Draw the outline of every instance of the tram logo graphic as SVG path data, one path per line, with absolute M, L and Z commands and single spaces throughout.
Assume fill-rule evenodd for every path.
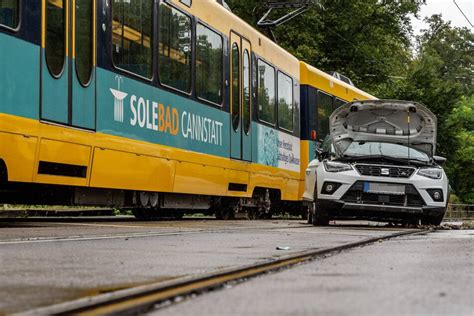
M 128 95 L 128 94 L 121 91 L 120 90 L 120 86 L 122 82 L 123 84 L 123 80 L 122 76 L 116 75 L 115 80 L 116 80 L 118 85 L 118 89 L 117 90 L 110 88 L 110 90 L 114 97 L 114 119 L 115 121 L 123 123 L 124 119 L 124 100 Z

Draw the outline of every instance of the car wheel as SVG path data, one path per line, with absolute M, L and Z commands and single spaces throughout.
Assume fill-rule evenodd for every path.
M 308 217 L 309 213 L 307 209 L 308 208 L 303 208 L 300 213 L 301 214 L 301 218 L 304 220 L 308 220 Z
M 436 215 L 430 215 L 432 216 L 427 215 L 422 217 L 421 221 L 422 225 L 432 225 L 439 226 L 441 223 L 445 214 L 443 212 L 442 214 Z
M 312 213 L 312 222 L 313 226 L 328 226 L 330 220 L 326 212 L 319 207 L 317 202 L 313 202 Z
M 312 224 L 313 222 L 313 204 L 315 203 L 311 203 L 311 205 L 307 207 L 307 222 L 308 224 Z

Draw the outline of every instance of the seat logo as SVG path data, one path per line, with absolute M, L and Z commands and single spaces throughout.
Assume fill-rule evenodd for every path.
M 110 90 L 114 97 L 114 119 L 115 121 L 123 123 L 124 119 L 124 100 L 128 95 L 128 94 L 121 91 L 120 90 L 120 86 L 122 82 L 123 84 L 123 80 L 122 76 L 117 75 L 116 74 L 115 79 L 116 80 L 118 85 L 118 89 L 117 90 L 110 88 Z
M 381 175 L 389 175 L 390 173 L 388 168 L 381 168 Z

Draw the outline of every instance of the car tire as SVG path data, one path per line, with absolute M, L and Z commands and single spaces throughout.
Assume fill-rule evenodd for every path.
M 327 213 L 319 207 L 317 201 L 313 203 L 312 210 L 312 222 L 313 226 L 328 226 L 329 224 L 330 219 Z
M 309 213 L 306 207 L 303 207 L 300 213 L 301 214 L 301 218 L 304 220 L 308 220 L 308 217 Z
M 421 220 L 421 224 L 424 225 L 430 225 L 439 226 L 441 223 L 445 214 L 444 211 L 442 214 L 436 215 L 427 215 L 422 217 Z
M 307 222 L 308 224 L 312 224 L 313 222 L 313 213 L 312 208 L 313 208 L 312 204 L 314 203 L 311 203 L 311 205 L 307 207 Z

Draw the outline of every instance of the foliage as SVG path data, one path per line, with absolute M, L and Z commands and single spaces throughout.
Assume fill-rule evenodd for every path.
M 389 77 L 403 72 L 410 58 L 410 48 L 411 28 L 409 16 L 418 12 L 420 6 L 414 1 L 407 1 L 397 5 L 394 1 L 366 0 L 320 0 L 324 8 L 316 6 L 289 22 L 278 27 L 273 30 L 278 43 L 301 60 L 305 61 L 325 71 L 337 71 L 350 77 L 356 85 L 364 89 L 378 94 L 384 87 L 380 86 L 380 82 L 387 82 Z M 233 0 L 227 2 L 235 13 L 251 24 L 256 26 L 258 19 L 266 12 L 265 1 L 255 0 Z
M 468 98 L 463 97 L 455 106 L 453 110 L 448 117 L 446 124 L 449 130 L 453 130 L 454 137 L 451 141 L 453 144 L 454 151 L 447 163 L 448 176 L 457 194 L 468 204 L 474 204 L 474 95 Z
M 446 171 L 455 192 L 464 201 L 474 203 L 474 159 L 474 97 L 473 75 L 474 71 L 474 34 L 467 29 L 451 27 L 449 23 L 444 22 L 437 14 L 428 19 L 429 29 L 425 30 L 418 38 L 418 53 L 409 64 L 406 75 L 406 79 L 398 82 L 388 96 L 399 99 L 414 100 L 426 104 L 436 115 L 438 119 L 438 154 L 447 157 Z

